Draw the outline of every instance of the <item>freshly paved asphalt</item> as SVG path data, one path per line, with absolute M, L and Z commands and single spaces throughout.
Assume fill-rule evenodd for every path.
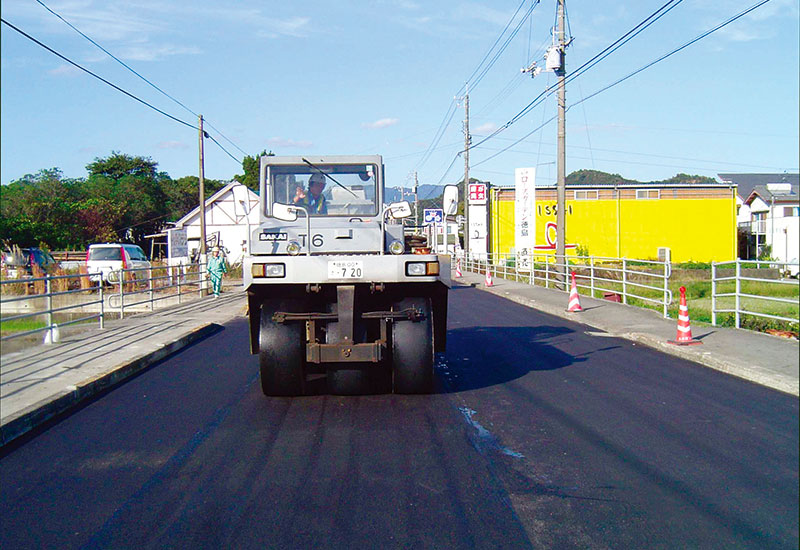
M 64 547 L 289 547 L 608 548 L 677 547 L 796 548 L 798 544 L 798 398 L 658 351 L 649 346 L 504 300 L 476 289 L 461 287 L 451 293 L 448 351 L 437 364 L 438 393 L 426 396 L 329 397 L 319 385 L 313 396 L 293 399 L 264 398 L 259 389 L 256 358 L 247 353 L 247 323 L 235 315 L 216 332 L 146 369 L 112 391 L 99 394 L 66 416 L 5 447 L 0 454 L 0 544 L 3 548 Z

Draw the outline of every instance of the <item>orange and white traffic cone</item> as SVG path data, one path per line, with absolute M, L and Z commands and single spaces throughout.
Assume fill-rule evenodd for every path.
M 486 271 L 485 282 L 485 286 L 488 287 L 492 287 L 493 285 L 493 281 L 489 268 L 487 267 Z
M 691 345 L 702 344 L 702 341 L 693 339 L 691 329 L 687 303 L 685 294 L 686 290 L 684 286 L 680 286 L 680 300 L 676 340 L 669 340 L 668 343 L 679 345 Z
M 460 278 L 462 277 L 462 273 L 460 264 L 460 260 L 459 259 L 456 263 L 455 274 L 456 278 Z
M 579 296 L 576 283 L 575 272 L 571 272 L 571 287 L 567 312 L 582 312 L 583 310 L 580 303 Z

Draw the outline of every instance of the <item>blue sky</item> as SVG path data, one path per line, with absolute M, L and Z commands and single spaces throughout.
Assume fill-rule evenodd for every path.
M 46 5 L 209 123 L 207 129 L 235 158 L 269 149 L 280 155 L 319 154 L 382 154 L 389 186 L 407 185 L 416 169 L 420 183 L 449 183 L 463 178 L 463 107 L 453 101 L 499 36 L 502 45 L 532 3 L 519 0 L 426 2 L 406 0 L 315 2 L 112 0 L 43 0 Z M 681 172 L 713 176 L 721 172 L 796 172 L 798 168 L 799 1 L 772 0 L 746 16 L 620 84 L 569 109 L 567 116 L 567 171 L 597 169 L 644 181 L 662 179 Z M 114 151 L 150 157 L 174 178 L 198 174 L 198 132 L 157 113 L 73 67 L 2 24 L 2 164 L 2 184 L 45 168 L 59 167 L 67 177 L 85 177 L 87 164 Z M 555 21 L 556 0 L 541 0 L 482 79 L 470 81 L 471 132 L 474 144 L 508 121 L 556 80 L 551 72 L 532 78 L 519 70 L 542 57 Z M 647 29 L 567 86 L 567 105 L 575 103 L 755 4 L 757 0 L 685 0 Z M 196 116 L 144 83 L 33 0 L 2 0 L 2 17 L 68 58 L 175 117 L 196 126 Z M 556 122 L 530 133 L 557 113 L 554 94 L 523 118 L 470 152 L 471 176 L 498 184 L 512 184 L 515 167 L 536 166 L 539 182 L 555 182 Z M 661 7 L 665 3 L 566 0 L 572 43 L 567 51 L 567 72 L 574 70 Z M 212 142 L 205 141 L 205 177 L 228 180 L 242 167 Z M 439 140 L 434 137 L 449 117 Z

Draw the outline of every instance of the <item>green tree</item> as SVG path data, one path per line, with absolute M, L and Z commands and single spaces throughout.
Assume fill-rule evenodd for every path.
M 82 180 L 65 179 L 58 168 L 42 169 L 35 174 L 29 174 L 4 186 L 0 186 L 0 238 L 8 244 L 15 244 L 21 246 L 36 246 L 42 244 L 50 248 L 78 248 L 82 243 L 83 231 L 75 215 L 75 203 L 81 192 Z
M 120 211 L 120 218 L 113 229 L 118 239 L 133 241 L 144 245 L 144 235 L 158 232 L 163 226 L 168 213 L 167 198 L 163 190 L 170 180 L 169 175 L 164 172 L 157 172 L 157 163 L 149 158 L 112 152 L 111 156 L 104 158 L 97 158 L 86 167 L 89 172 L 86 188 L 89 197 L 103 201 L 114 212 Z
M 589 186 L 596 185 L 611 185 L 629 183 L 633 183 L 636 181 L 624 178 L 618 174 L 613 174 L 595 170 L 582 169 L 571 173 L 566 177 L 565 182 L 568 185 L 585 185 Z
M 162 190 L 166 197 L 168 214 L 165 219 L 169 221 L 176 221 L 188 213 L 195 208 L 199 206 L 199 178 L 196 176 L 186 176 L 174 180 L 170 180 L 162 183 Z M 222 181 L 211 179 L 204 179 L 204 191 L 206 199 L 226 185 Z
M 268 152 L 265 150 L 254 157 L 249 155 L 245 156 L 242 162 L 242 166 L 244 173 L 240 175 L 235 175 L 234 179 L 243 184 L 258 194 L 259 188 L 259 178 L 260 158 L 263 156 L 275 156 L 272 151 Z
M 683 173 L 679 173 L 674 176 L 668 179 L 658 182 L 659 183 L 682 183 L 693 184 L 716 183 L 716 179 L 712 177 L 696 175 L 691 175 Z

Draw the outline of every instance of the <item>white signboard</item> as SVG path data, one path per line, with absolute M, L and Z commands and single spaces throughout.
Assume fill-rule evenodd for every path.
M 188 247 L 187 230 L 184 228 L 180 229 L 167 229 L 167 252 L 170 259 L 187 257 L 189 256 Z
M 535 167 L 515 169 L 515 246 L 517 257 L 517 270 L 524 272 L 531 272 L 531 256 L 535 242 Z
M 468 232 L 469 238 L 469 252 L 472 257 L 478 259 L 485 259 L 487 254 L 487 233 L 488 229 L 487 218 L 487 207 L 485 203 L 482 205 L 469 205 L 469 228 Z

